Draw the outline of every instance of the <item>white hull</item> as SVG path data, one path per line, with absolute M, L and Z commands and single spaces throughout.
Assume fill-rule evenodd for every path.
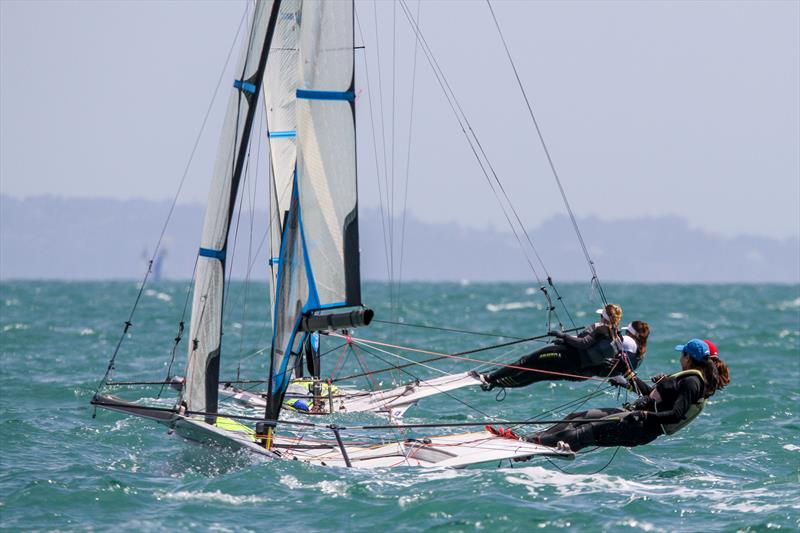
M 523 460 L 540 456 L 573 460 L 576 454 L 515 439 L 500 437 L 485 431 L 462 433 L 415 439 L 409 439 L 370 446 L 343 444 L 344 450 L 337 444 L 334 434 L 324 435 L 325 439 L 300 436 L 294 437 L 275 435 L 272 450 L 267 450 L 257 442 L 255 432 L 250 428 L 233 420 L 219 417 L 217 426 L 206 423 L 201 417 L 189 417 L 164 410 L 157 410 L 109 397 L 99 397 L 99 406 L 127 414 L 145 417 L 166 425 L 178 435 L 190 441 L 247 451 L 269 459 L 299 460 L 312 465 L 346 467 L 348 459 L 351 467 L 363 469 L 405 467 L 428 468 L 460 468 L 487 463 L 496 463 L 507 460 Z

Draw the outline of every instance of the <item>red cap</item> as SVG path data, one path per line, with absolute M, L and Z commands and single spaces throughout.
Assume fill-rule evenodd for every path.
M 718 355 L 718 350 L 715 344 L 711 341 L 706 339 L 704 342 L 708 345 L 710 352 L 710 356 L 713 357 L 717 357 Z

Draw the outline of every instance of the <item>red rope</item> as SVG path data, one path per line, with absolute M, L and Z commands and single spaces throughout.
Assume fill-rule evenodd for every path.
M 352 343 L 351 337 L 348 334 L 347 339 L 347 344 L 343 348 L 343 350 L 331 374 L 331 381 L 334 379 L 336 372 L 340 365 L 343 361 Z
M 374 390 L 380 389 L 379 388 L 377 381 L 374 377 L 373 373 L 369 371 L 368 366 L 362 354 L 357 350 L 355 344 L 353 347 L 353 352 L 359 360 L 369 380 L 372 383 Z

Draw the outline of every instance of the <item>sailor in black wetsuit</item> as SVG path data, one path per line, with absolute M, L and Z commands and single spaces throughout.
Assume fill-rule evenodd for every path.
M 573 419 L 577 422 L 566 422 L 522 438 L 528 441 L 555 447 L 563 447 L 566 443 L 574 452 L 589 446 L 636 446 L 649 443 L 662 434 L 673 434 L 691 422 L 703 409 L 706 399 L 715 393 L 717 389 L 724 387 L 724 383 L 719 379 L 718 369 L 721 362 L 710 362 L 708 344 L 698 339 L 693 339 L 675 349 L 682 352 L 681 362 L 682 371 L 670 376 L 658 376 L 654 378 L 655 385 L 651 386 L 634 376 L 629 381 L 621 377 L 611 378 L 610 383 L 620 386 L 637 387 L 642 396 L 627 409 L 603 408 L 570 414 L 565 420 Z
M 549 333 L 558 339 L 555 342 L 521 358 L 512 365 L 502 367 L 492 372 L 479 375 L 482 390 L 490 390 L 497 386 L 506 387 L 522 387 L 541 381 L 564 380 L 578 380 L 582 377 L 616 375 L 635 369 L 646 348 L 646 339 L 649 332 L 649 326 L 643 338 L 641 351 L 634 338 L 630 338 L 631 344 L 623 345 L 617 331 L 622 315 L 622 309 L 614 304 L 609 304 L 596 312 L 601 313 L 601 321 L 590 326 L 575 336 L 554 331 Z M 625 353 L 626 348 L 632 352 L 626 358 Z M 619 360 L 618 356 L 628 360 Z

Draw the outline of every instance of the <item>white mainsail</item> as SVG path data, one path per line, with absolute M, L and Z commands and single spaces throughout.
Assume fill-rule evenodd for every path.
M 217 408 L 225 265 L 228 233 L 257 102 L 270 39 L 274 30 L 276 16 L 273 12 L 277 6 L 272 0 L 256 2 L 246 44 L 243 48 L 233 92 L 230 96 L 214 171 L 211 182 L 200 247 L 194 286 L 186 378 L 179 403 L 191 411 L 216 412 Z
M 320 310 L 361 304 L 358 239 L 353 77 L 354 67 L 353 44 L 353 2 L 304 2 L 300 14 L 298 78 L 295 93 L 297 163 L 293 171 L 292 192 L 281 240 L 273 313 L 272 371 L 269 416 L 275 419 L 298 353 L 307 332 L 299 334 L 302 318 Z M 286 157 L 282 152 L 280 176 L 276 166 L 273 181 L 273 191 L 280 191 L 286 178 Z M 285 86 L 291 75 L 288 71 L 278 76 L 278 94 L 285 96 Z M 275 209 L 283 207 L 278 193 L 273 208 L 273 222 L 276 216 Z M 281 119 L 290 124 L 289 112 L 280 111 Z

